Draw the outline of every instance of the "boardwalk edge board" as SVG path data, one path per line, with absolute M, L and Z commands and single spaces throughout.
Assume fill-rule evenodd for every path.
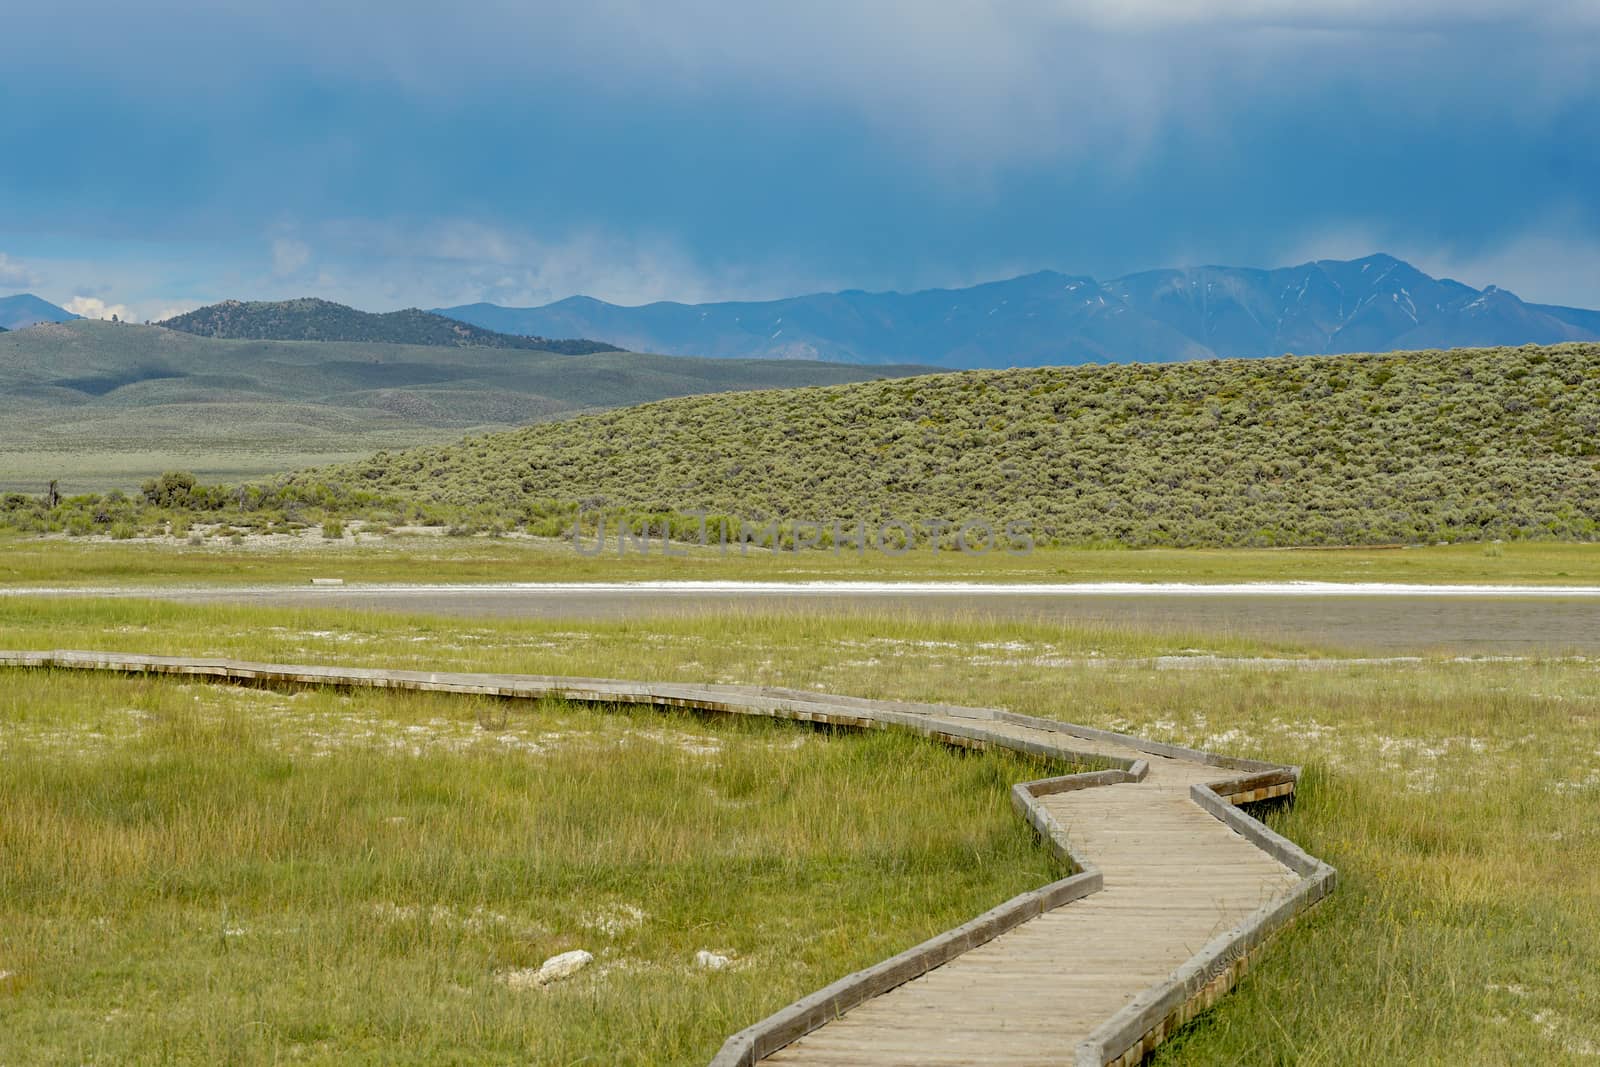
M 1191 800 L 1304 879 L 1294 889 L 1258 909 L 1232 930 L 1216 937 L 1164 982 L 1151 987 L 1097 1028 L 1076 1050 L 1075 1067 L 1134 1067 L 1168 1036 L 1233 987 L 1266 942 L 1302 912 L 1333 891 L 1337 876 L 1334 868 L 1302 851 L 1298 846 L 1239 809 L 1227 798 L 1250 794 L 1251 778 L 1191 786 Z
M 999 710 L 848 697 L 773 687 L 642 682 L 547 676 L 441 672 L 258 663 L 238 660 L 70 650 L 0 653 L 0 667 L 87 669 L 136 674 L 157 673 L 245 683 L 408 689 L 523 699 L 560 699 L 584 703 L 637 704 L 759 716 L 866 729 L 900 728 L 952 745 L 1010 750 L 1099 769 L 1017 783 L 1011 790 L 1012 805 L 1071 874 L 1014 897 L 981 915 L 873 966 L 846 976 L 728 1037 L 710 1067 L 748 1067 L 858 1006 L 954 959 L 1042 914 L 1101 891 L 1104 878 L 1089 856 L 1082 855 L 1040 798 L 1068 791 L 1142 782 L 1150 762 L 1071 748 L 1071 739 L 1109 744 L 1156 758 L 1180 760 L 1243 772 L 1236 778 L 1192 785 L 1190 800 L 1302 879 L 1200 949 L 1166 978 L 1138 994 L 1070 1051 L 1075 1067 L 1130 1067 L 1234 985 L 1271 937 L 1335 888 L 1336 871 L 1236 806 L 1293 795 L 1301 768 L 1222 755 L 1113 732 Z M 1010 735 L 1000 728 L 1009 725 L 1061 737 L 1064 743 L 1044 743 Z M 1041 1054 L 1066 1061 L 1067 1049 L 1040 1049 Z
M 936 936 L 878 964 L 845 977 L 731 1036 L 712 1060 L 711 1067 L 754 1067 L 760 1060 L 856 1006 L 929 971 L 1042 913 L 1100 891 L 1102 883 L 1099 871 L 1082 871 L 1035 890 L 1020 894 L 975 919 Z

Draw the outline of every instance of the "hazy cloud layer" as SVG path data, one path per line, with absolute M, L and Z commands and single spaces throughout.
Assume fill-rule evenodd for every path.
M 37 284 L 37 276 L 23 264 L 0 252 L 0 289 L 23 289 Z
M 81 294 L 140 307 L 310 291 L 385 306 L 489 300 L 529 304 L 582 291 L 626 302 L 772 295 L 834 286 L 899 287 L 959 283 L 1045 266 L 1106 276 L 1147 266 L 1210 261 L 1272 266 L 1293 257 L 1387 250 L 1432 269 L 1446 263 L 1540 299 L 1584 302 L 1600 224 L 1600 5 L 1587 0 L 1380 3 L 1375 0 L 1125 0 L 995 0 L 958 5 L 824 0 L 802 5 L 596 0 L 583 5 L 467 0 L 444 9 L 410 0 L 336 5 L 282 3 L 65 0 L 6 15 L 12 49 L 0 74 L 0 142 L 18 149 L 0 177 L 1 286 L 50 286 L 58 300 Z

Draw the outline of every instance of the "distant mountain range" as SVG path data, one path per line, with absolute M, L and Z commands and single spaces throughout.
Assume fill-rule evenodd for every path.
M 327 341 L 542 350 L 571 355 L 623 350 L 710 357 L 803 359 L 866 364 L 911 363 L 956 369 L 1516 345 L 1600 340 L 1600 311 L 1526 302 L 1507 290 L 1437 279 L 1390 255 L 1378 254 L 1353 261 L 1323 260 L 1272 270 L 1214 266 L 1141 272 L 1109 281 L 1045 271 L 967 288 L 878 293 L 853 290 L 766 301 L 620 306 L 581 295 L 530 309 L 481 303 L 426 311 L 415 309 L 376 314 L 313 298 L 274 302 L 225 301 L 169 319 L 160 325 L 205 337 L 248 340 Z M 0 297 L 0 329 L 74 320 L 78 316 L 30 294 Z
M 557 340 L 542 336 L 507 334 L 414 308 L 382 314 L 366 312 L 321 299 L 303 298 L 276 302 L 243 302 L 231 300 L 203 307 L 159 323 L 166 328 L 211 338 L 242 340 L 327 341 L 457 347 L 483 347 L 548 351 L 569 356 L 619 350 L 615 345 L 580 338 Z
M 0 328 L 11 330 L 24 328 L 42 322 L 62 322 L 74 320 L 80 317 L 36 296 L 27 293 L 10 296 L 0 297 Z
M 1528 303 L 1494 285 L 1481 290 L 1447 279 L 1435 279 L 1397 258 L 1380 254 L 1352 261 L 1323 260 L 1274 270 L 1212 267 L 1147 271 L 1104 282 L 1047 271 L 961 289 L 898 293 L 836 292 L 769 301 L 686 304 L 663 302 L 628 308 L 581 296 L 530 309 L 478 304 L 439 309 L 442 315 L 504 333 L 603 337 L 628 349 L 668 354 L 837 360 L 862 363 L 909 362 L 963 368 L 1241 357 L 1553 343 L 1600 339 L 1600 311 Z

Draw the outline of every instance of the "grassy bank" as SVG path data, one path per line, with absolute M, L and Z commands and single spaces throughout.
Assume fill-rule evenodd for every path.
M 1592 662 L 1562 659 L 1384 662 L 1319 659 L 1300 666 L 1251 661 L 1257 654 L 1294 658 L 1301 650 L 1239 639 L 947 620 L 747 614 L 598 624 L 486 622 L 118 602 L 0 601 L 0 622 L 10 645 L 229 653 L 292 660 L 793 684 L 851 693 L 1001 706 L 1309 767 L 1298 806 L 1274 816 L 1272 825 L 1341 869 L 1338 893 L 1279 939 L 1238 990 L 1161 1054 L 1171 1064 L 1443 1062 L 1587 1062 L 1600 1047 L 1600 1006 L 1590 979 L 1600 964 L 1600 673 Z M 758 1014 L 749 1000 L 740 1009 L 695 985 L 633 1000 L 629 1011 L 659 1023 L 650 1040 L 680 1032 L 679 1011 L 721 1012 L 728 1030 Z M 1204 652 L 1222 658 L 1188 670 L 1152 656 Z M 98 788 L 92 762 L 73 758 L 80 788 Z M 83 707 L 126 704 L 103 694 Z M 876 882 L 863 898 L 896 890 Z
M 1398 549 L 1178 549 L 1106 550 L 1040 548 L 1026 555 L 976 554 L 918 549 L 897 558 L 880 553 L 735 551 L 674 546 L 685 555 L 666 557 L 657 539 L 648 553 L 618 554 L 614 544 L 600 556 L 583 556 L 570 541 L 556 539 L 373 535 L 352 527 L 334 540 L 312 533 L 291 537 L 207 538 L 196 546 L 177 539 L 126 541 L 0 536 L 0 585 L 195 584 L 303 584 L 313 577 L 339 576 L 350 582 L 494 582 L 628 580 L 929 580 L 1006 582 L 1151 581 L 1221 582 L 1291 580 L 1519 584 L 1600 584 L 1600 545 L 1551 543 L 1427 546 Z

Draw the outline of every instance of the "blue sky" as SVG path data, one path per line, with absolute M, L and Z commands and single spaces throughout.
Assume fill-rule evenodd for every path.
M 334 13 L 308 2 L 57 0 L 0 16 L 0 293 L 28 290 L 80 310 L 152 317 L 219 299 L 320 295 L 377 310 L 484 300 L 526 306 L 581 292 L 620 302 L 768 297 L 822 289 L 960 285 L 1045 267 L 1106 277 L 1147 267 L 1209 263 L 1265 266 L 1384 250 L 1475 285 L 1497 283 L 1533 300 L 1600 305 L 1600 0 L 1412 0 L 1398 14 L 1389 0 L 1187 0 L 760 3 L 749 0 L 595 0 L 579 5 L 487 0 L 340 4 Z

